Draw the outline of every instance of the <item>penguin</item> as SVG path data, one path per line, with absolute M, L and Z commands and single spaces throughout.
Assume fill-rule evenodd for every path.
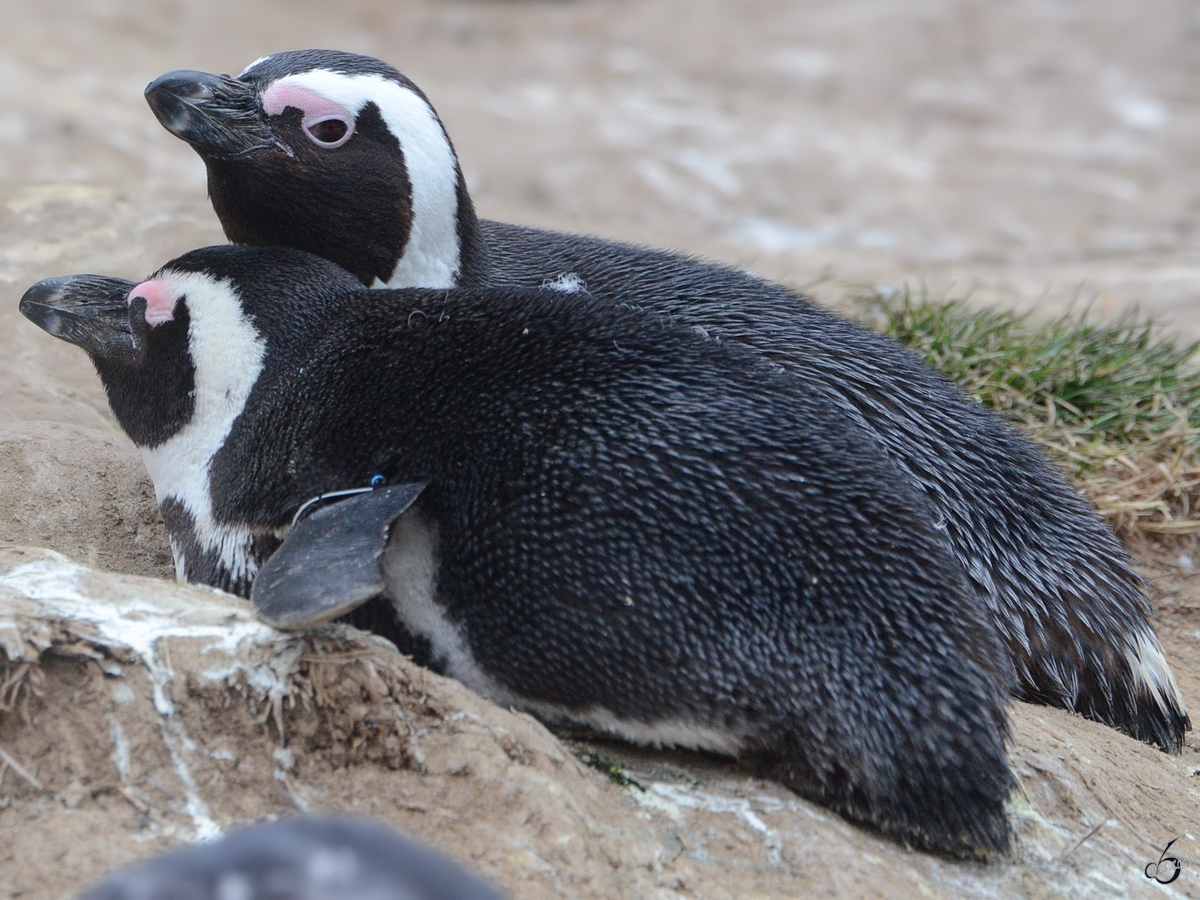
M 876 435 L 901 473 L 925 495 L 955 555 L 988 605 L 1018 675 L 1013 694 L 1019 699 L 1071 710 L 1176 753 L 1191 722 L 1151 624 L 1152 611 L 1124 548 L 1092 508 L 1026 435 L 980 405 L 898 343 L 747 274 L 673 253 L 476 218 L 450 138 L 420 88 L 383 61 L 339 51 L 307 50 L 265 56 L 234 78 L 191 71 L 170 72 L 149 84 L 145 95 L 159 122 L 198 151 L 207 166 L 209 196 L 228 238 L 235 243 L 295 247 L 331 259 L 374 287 L 551 286 L 615 303 L 628 302 L 742 344 L 796 376 L 817 372 L 844 413 Z
M 90 353 L 117 421 L 139 448 L 158 492 L 183 576 L 245 594 L 265 555 L 312 498 L 373 484 L 425 485 L 393 525 L 380 570 L 395 624 L 424 641 L 427 663 L 501 705 L 527 710 L 545 721 L 578 723 L 639 744 L 689 747 L 737 757 L 816 803 L 913 845 L 954 854 L 1005 850 L 1010 840 L 1003 805 L 1015 782 L 1004 757 L 1011 668 L 986 610 L 933 525 L 927 502 L 897 471 L 877 442 L 807 377 L 781 374 L 736 342 L 721 341 L 638 308 L 542 289 L 368 290 L 336 264 L 295 250 L 228 245 L 187 252 L 140 284 L 95 276 L 50 279 L 28 289 L 19 308 L 33 323 Z
M 230 900 L 492 900 L 503 900 L 502 895 L 472 874 L 435 851 L 380 826 L 357 820 L 300 818 L 257 825 L 235 831 L 218 840 L 172 852 L 113 875 L 85 891 L 77 900 Z

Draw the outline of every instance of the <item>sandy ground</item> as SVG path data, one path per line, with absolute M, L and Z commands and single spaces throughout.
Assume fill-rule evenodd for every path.
M 429 93 L 456 144 L 481 215 L 685 249 L 756 270 L 836 301 L 854 284 L 907 284 L 1060 314 L 1074 303 L 1113 316 L 1134 305 L 1199 338 L 1200 235 L 1200 12 L 1182 0 L 984 2 L 851 0 L 574 0 L 570 2 L 178 2 L 174 0 L 6 0 L 0 32 L 0 544 L 53 548 L 105 570 L 163 577 L 171 570 L 151 490 L 82 353 L 43 335 L 15 311 L 22 290 L 45 276 L 90 271 L 139 278 L 181 251 L 223 239 L 204 196 L 203 168 L 189 150 L 160 129 L 140 97 L 146 82 L 174 67 L 233 72 L 272 50 L 326 45 L 385 57 Z M 453 782 L 453 773 L 379 757 L 352 771 L 331 761 L 355 741 L 352 727 L 297 764 L 327 809 L 366 809 L 454 850 L 518 897 L 964 896 L 1161 895 L 1139 873 L 1169 839 L 1181 836 L 1198 859 L 1200 744 L 1173 760 L 1090 724 L 1036 708 L 1018 707 L 1012 757 L 1026 791 L 1013 811 L 1023 843 L 1014 860 L 981 870 L 909 853 L 850 828 L 778 789 L 707 761 L 603 749 L 645 781 L 666 785 L 658 812 L 590 770 L 548 761 L 526 782 L 494 762 L 478 829 L 472 826 L 474 781 Z M 0 712 L 0 744 L 35 766 L 41 792 L 10 773 L 0 784 L 0 896 L 59 897 L 114 865 L 193 836 L 195 822 L 179 812 L 169 756 L 148 757 L 142 773 L 163 803 L 127 800 L 111 762 L 112 686 L 83 641 L 60 637 L 43 664 L 45 689 L 27 718 Z M 1185 548 L 1141 552 L 1159 594 L 1164 641 L 1192 710 L 1200 710 L 1200 588 Z M 248 750 L 246 780 L 203 784 L 220 825 L 296 810 L 265 749 Z M 469 707 L 486 734 L 512 727 L 539 761 L 564 752 L 553 737 L 457 694 L 429 717 L 439 722 Z M 226 694 L 198 688 L 192 729 L 226 727 L 250 748 L 267 733 L 246 709 L 222 720 Z M 1200 869 L 1161 890 L 1200 897 Z M 128 681 L 146 694 L 144 666 L 128 659 Z M 591 834 L 579 852 L 562 850 L 562 834 Z M 259 799 L 238 808 L 225 783 Z M 227 749 L 204 745 L 216 770 Z
M 1065 713 L 1016 703 L 1012 712 L 1011 763 L 1021 782 L 1008 807 L 1016 839 L 1013 854 L 985 862 L 954 861 L 910 850 L 858 828 L 727 761 L 693 754 L 640 751 L 623 745 L 557 738 L 529 716 L 497 708 L 456 683 L 414 666 L 385 642 L 337 625 L 297 638 L 254 623 L 244 602 L 212 591 L 83 569 L 45 550 L 0 548 L 0 647 L 10 662 L 0 665 L 0 889 L 0 897 L 47 899 L 68 896 L 102 872 L 240 823 L 303 813 L 355 814 L 391 824 L 471 865 L 515 900 L 716 900 L 994 898 L 1200 897 L 1200 869 L 1193 863 L 1167 888 L 1148 881 L 1143 872 L 1173 837 L 1178 857 L 1200 858 L 1195 829 L 1200 746 L 1194 738 L 1177 758 Z M 1171 586 L 1166 644 L 1193 709 L 1200 700 L 1194 630 L 1200 591 L 1175 560 L 1159 561 L 1159 583 Z M 621 766 L 629 780 L 619 785 L 586 763 L 600 756 Z
M 1135 306 L 1200 337 L 1196 224 L 1200 215 L 1200 14 L 1187 2 L 1102 0 L 1084 5 L 1042 0 L 994 4 L 946 0 L 803 2 L 775 0 L 582 0 L 555 2 L 257 3 L 132 0 L 9 1 L 0 41 L 0 279 L 14 301 L 26 285 L 46 275 L 89 270 L 140 278 L 178 252 L 223 239 L 204 198 L 202 164 L 149 116 L 140 92 L 155 75 L 179 67 L 232 72 L 271 50 L 327 45 L 379 55 L 415 79 L 431 95 L 458 149 L 479 210 L 484 216 L 600 234 L 702 253 L 837 298 L 846 283 L 908 284 L 1057 312 L 1086 304 L 1109 316 Z M 82 359 L 37 339 L 9 302 L 0 306 L 0 421 L 49 419 L 105 429 L 93 381 Z
M 572 2 L 445 2 L 247 3 L 164 0 L 9 1 L 0 45 L 0 194 L 8 205 L 2 227 L 23 239 L 1 251 L 0 278 L 20 286 L 32 267 L 94 265 L 141 275 L 172 253 L 219 236 L 201 196 L 201 166 L 148 116 L 139 92 L 156 74 L 179 66 L 234 73 L 267 51 L 332 45 L 385 57 L 425 88 L 448 125 L 483 215 L 697 250 L 803 284 L 828 273 L 855 281 L 924 280 L 936 289 L 974 284 L 1022 300 L 1102 295 L 1105 309 L 1136 302 L 1200 331 L 1190 300 L 1200 274 L 1195 257 L 1200 170 L 1194 150 L 1200 130 L 1200 12 L 1184 0 L 1099 0 L 1086 4 L 1039 0 L 994 4 L 950 0 L 782 2 L 778 0 L 576 0 Z

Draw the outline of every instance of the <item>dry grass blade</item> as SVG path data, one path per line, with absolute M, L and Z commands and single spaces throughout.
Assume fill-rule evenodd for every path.
M 42 786 L 36 778 L 28 772 L 8 753 L 2 748 L 0 748 L 0 760 L 15 773 L 37 790 L 41 790 Z
M 961 301 L 936 301 L 904 291 L 891 294 L 870 293 L 854 298 L 866 322 L 913 350 L 982 403 L 1023 427 L 1077 482 L 1081 490 L 1122 537 L 1200 533 L 1200 367 L 1196 363 L 1197 344 L 1186 344 L 1143 321 L 1090 322 L 1085 315 L 1064 317 L 1045 326 L 1014 312 L 971 309 Z

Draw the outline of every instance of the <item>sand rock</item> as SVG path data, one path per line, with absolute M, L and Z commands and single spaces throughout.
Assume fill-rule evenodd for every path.
M 1015 708 L 1013 762 L 1023 786 L 1010 805 L 1018 847 L 1012 858 L 960 863 L 909 850 L 859 829 L 726 761 L 697 755 L 639 750 L 605 742 L 560 739 L 529 716 L 496 707 L 455 682 L 415 666 L 385 641 L 345 626 L 328 626 L 303 635 L 279 633 L 254 620 L 245 601 L 216 591 L 91 569 L 46 549 L 0 549 L 0 886 L 0 897 L 65 897 L 118 866 L 246 823 L 307 813 L 358 815 L 392 825 L 455 856 L 518 900 L 549 898 L 705 898 L 1030 896 L 1200 896 L 1200 873 L 1187 871 L 1167 889 L 1150 884 L 1142 869 L 1200 816 L 1189 765 L 1073 715 L 1023 705 Z M 1175 849 L 1185 855 L 1194 843 L 1185 837 Z
M 87 428 L 47 422 L 19 422 L 0 427 L 0 545 L 32 545 L 50 548 L 114 572 L 163 576 L 174 574 L 166 530 L 161 520 L 152 485 L 135 448 L 127 439 Z

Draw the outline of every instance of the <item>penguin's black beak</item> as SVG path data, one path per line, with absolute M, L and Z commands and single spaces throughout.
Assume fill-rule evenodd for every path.
M 51 335 L 80 347 L 95 358 L 106 359 L 138 353 L 138 348 L 132 327 L 127 296 L 136 284 L 127 280 L 91 275 L 76 275 L 43 280 L 27 290 L 20 301 L 19 309 L 24 316 Z
M 163 75 L 149 84 L 145 91 L 146 100 L 157 118 L 168 131 L 187 142 L 204 158 L 231 159 L 268 149 L 279 149 L 291 153 L 275 136 L 264 116 L 254 86 L 225 76 L 180 69 Z

